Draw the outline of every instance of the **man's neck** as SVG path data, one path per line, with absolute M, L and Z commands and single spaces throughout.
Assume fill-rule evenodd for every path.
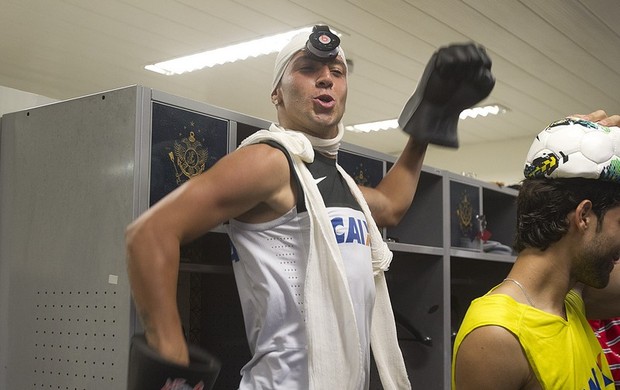
M 551 247 L 544 251 L 531 248 L 524 249 L 518 257 L 508 277 L 521 283 L 537 309 L 565 317 L 565 308 L 564 303 L 567 293 L 574 287 L 576 283 L 571 276 L 570 258 L 560 253 L 558 248 Z

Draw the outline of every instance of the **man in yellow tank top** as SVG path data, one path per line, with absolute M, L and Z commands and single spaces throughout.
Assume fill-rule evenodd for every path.
M 587 116 L 568 118 L 552 123 L 536 137 L 526 159 L 525 174 L 517 201 L 517 229 L 515 247 L 519 254 L 512 269 L 504 281 L 483 296 L 472 302 L 462 323 L 455 341 L 452 368 L 452 387 L 459 390 L 512 389 L 541 389 L 574 390 L 614 389 L 613 379 L 602 349 L 588 323 L 586 318 L 607 318 L 620 315 L 620 268 L 615 266 L 620 256 L 620 132 L 618 115 L 609 117 L 601 110 Z

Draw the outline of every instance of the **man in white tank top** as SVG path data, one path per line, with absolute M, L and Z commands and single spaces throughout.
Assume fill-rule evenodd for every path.
M 271 221 L 253 224 L 231 219 L 228 229 L 234 247 L 233 264 L 246 324 L 247 337 L 254 357 L 242 370 L 243 378 L 240 389 L 255 389 L 261 386 L 286 389 L 297 388 L 308 388 L 308 365 L 304 316 L 304 282 L 309 248 L 310 224 L 308 213 L 302 202 L 284 215 Z M 375 296 L 375 292 L 367 223 L 363 213 L 335 168 L 335 160 L 318 154 L 309 168 L 314 177 L 321 180 L 318 185 L 326 205 L 338 246 L 343 258 L 363 353 L 365 366 L 370 363 L 370 321 Z M 363 381 L 367 388 L 369 377 L 365 371 Z
M 348 371 L 343 367 L 330 367 L 334 382 L 346 385 L 332 388 L 357 390 L 368 388 L 371 322 L 375 296 L 369 236 L 379 226 L 392 226 L 398 223 L 412 203 L 428 143 L 411 136 L 398 160 L 375 188 L 355 187 L 353 192 L 363 197 L 362 205 L 335 167 L 338 148 L 343 132 L 342 119 L 346 106 L 348 69 L 344 53 L 338 44 L 339 40 L 324 25 L 309 35 L 295 37 L 281 52 L 276 61 L 271 98 L 277 112 L 278 125 L 272 125 L 272 132 L 301 134 L 314 151 L 296 150 L 300 156 L 314 155 L 300 166 L 298 158 L 292 165 L 290 144 L 284 151 L 275 143 L 263 142 L 247 145 L 224 157 L 209 170 L 182 185 L 140 216 L 127 230 L 128 268 L 135 303 L 143 322 L 148 343 L 165 358 L 180 364 L 188 364 L 188 354 L 176 303 L 176 280 L 179 263 L 179 246 L 203 235 L 226 221 L 230 221 L 229 232 L 234 248 L 232 258 L 244 314 L 247 336 L 254 356 L 243 369 L 240 387 L 244 389 L 288 389 L 325 388 L 321 383 L 321 372 L 311 374 L 313 354 L 307 353 L 314 345 L 309 340 L 309 334 L 321 345 L 331 342 L 330 338 L 347 339 L 347 334 L 316 337 L 306 325 L 308 260 L 315 256 L 315 237 L 310 233 L 309 212 L 304 208 L 310 204 L 325 203 L 324 215 L 310 214 L 317 221 L 328 221 L 330 242 L 335 241 L 342 263 L 343 285 L 336 281 L 326 283 L 345 292 L 346 302 L 336 304 L 351 308 L 351 321 L 339 326 L 357 335 L 354 360 L 359 359 L 359 371 Z M 403 382 L 384 383 L 385 388 L 410 388 L 406 374 Z M 399 352 L 387 358 L 403 363 Z M 312 176 L 298 177 L 307 168 Z M 331 313 L 320 313 L 328 319 Z M 350 372 L 356 372 L 355 377 L 348 377 Z M 317 261 L 332 261 L 320 257 Z M 345 364 L 355 366 L 358 361 Z

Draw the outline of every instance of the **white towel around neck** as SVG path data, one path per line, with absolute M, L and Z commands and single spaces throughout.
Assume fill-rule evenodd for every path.
M 285 147 L 291 156 L 305 196 L 305 200 L 311 223 L 310 247 L 304 291 L 305 311 L 308 345 L 309 384 L 311 390 L 341 389 L 346 390 L 359 390 L 363 388 L 363 372 L 365 368 L 354 311 L 342 259 L 322 197 L 306 165 L 314 160 L 313 145 L 304 133 L 285 129 L 273 123 L 268 130 L 262 130 L 250 136 L 242 142 L 241 147 L 269 140 L 275 141 Z M 402 355 L 398 345 L 395 323 L 384 274 L 392 259 L 392 255 L 371 215 L 369 208 L 360 190 L 352 178 L 337 164 L 337 169 L 345 179 L 366 217 L 369 229 L 376 295 L 371 328 L 371 346 L 384 390 L 403 390 L 411 388 Z M 337 144 L 342 134 L 342 125 L 339 125 L 339 136 L 332 140 Z

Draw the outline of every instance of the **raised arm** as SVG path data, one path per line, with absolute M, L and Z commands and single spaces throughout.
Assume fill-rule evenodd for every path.
M 144 213 L 129 226 L 126 233 L 128 272 L 134 300 L 145 329 L 145 333 L 148 343 L 164 357 L 177 363 L 188 363 L 187 347 L 183 335 L 176 300 L 176 291 L 180 251 L 180 246 L 199 237 L 228 219 L 259 209 L 276 213 L 295 203 L 290 188 L 290 175 L 286 158 L 282 152 L 266 145 L 254 145 L 236 151 L 225 157 L 209 170 L 185 183 Z
M 417 188 L 423 161 L 428 143 L 457 148 L 458 144 L 456 131 L 460 113 L 488 96 L 496 83 L 491 71 L 491 61 L 483 47 L 469 42 L 469 44 L 455 44 L 440 48 L 433 55 L 427 65 L 415 91 L 405 105 L 398 119 L 399 125 L 405 132 L 411 135 L 407 144 L 397 162 L 375 189 L 361 188 L 379 227 L 397 225 L 410 206 Z
M 408 142 L 399 158 L 376 188 L 360 187 L 371 210 L 374 218 L 378 226 L 382 227 L 391 226 L 398 224 L 410 206 L 416 191 L 427 146 L 427 144 L 418 142 L 411 136 Z

